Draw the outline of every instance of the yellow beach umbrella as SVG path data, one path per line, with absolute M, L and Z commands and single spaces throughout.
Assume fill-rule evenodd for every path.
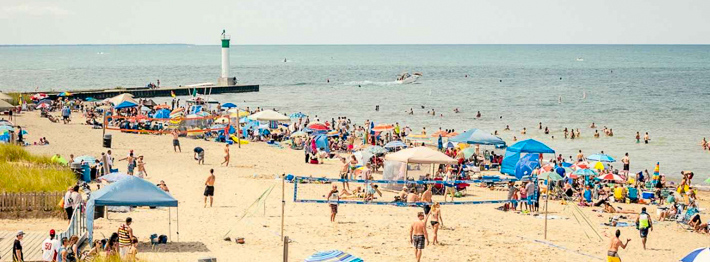
M 599 162 L 596 162 L 594 165 L 594 169 L 600 170 L 604 170 L 605 169 L 603 163 Z

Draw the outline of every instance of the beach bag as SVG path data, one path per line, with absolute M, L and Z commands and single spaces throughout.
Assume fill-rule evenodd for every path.
M 63 209 L 64 209 L 64 200 L 63 198 L 59 200 L 58 206 Z
M 160 235 L 158 239 L 158 243 L 161 244 L 167 244 L 168 237 L 165 235 Z

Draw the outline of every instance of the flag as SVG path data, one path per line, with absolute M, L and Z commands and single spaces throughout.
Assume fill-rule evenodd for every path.
M 659 167 L 660 163 L 658 162 L 655 167 L 654 169 L 653 176 L 652 180 L 657 181 L 659 178 L 660 172 Z
M 176 97 L 175 93 L 173 93 L 175 92 L 171 90 L 171 95 L 172 97 Z

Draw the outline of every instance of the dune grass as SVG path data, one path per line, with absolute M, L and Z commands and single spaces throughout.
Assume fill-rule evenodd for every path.
M 0 144 L 0 192 L 16 193 L 19 192 L 63 192 L 70 186 L 76 184 L 76 177 L 70 169 L 64 166 L 52 164 L 50 157 L 33 155 L 28 152 L 21 147 L 16 145 Z

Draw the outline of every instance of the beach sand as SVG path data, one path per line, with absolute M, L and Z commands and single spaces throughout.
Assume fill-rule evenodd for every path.
M 339 161 L 330 161 L 322 165 L 305 164 L 303 152 L 272 147 L 262 143 L 251 143 L 238 148 L 232 145 L 232 167 L 221 167 L 223 144 L 201 140 L 181 139 L 183 153 L 173 153 L 171 136 L 139 135 L 110 131 L 113 136 L 113 155 L 118 159 L 126 156 L 131 149 L 145 157 L 148 180 L 156 183 L 164 179 L 179 204 L 180 234 L 178 243 L 176 233 L 176 209 L 172 211 L 172 244 L 159 246 L 155 251 L 143 244 L 139 257 L 151 261 L 193 261 L 206 256 L 216 257 L 220 261 L 282 261 L 282 244 L 279 236 L 281 216 L 281 182 L 274 177 L 279 174 L 338 177 Z M 445 227 L 439 233 L 440 246 L 427 246 L 423 253 L 422 261 L 596 261 L 605 258 L 610 239 L 602 235 L 602 241 L 596 233 L 612 235 L 614 229 L 601 226 L 611 215 L 591 212 L 593 208 L 581 208 L 582 212 L 592 223 L 592 228 L 575 211 L 575 207 L 550 201 L 549 214 L 568 219 L 548 220 L 547 245 L 543 237 L 544 220 L 537 217 L 495 210 L 499 204 L 443 206 L 442 213 Z M 367 261 L 414 261 L 414 250 L 408 240 L 409 228 L 421 208 L 357 205 L 341 205 L 335 223 L 329 223 L 330 208 L 325 204 L 293 203 L 293 184 L 286 184 L 285 232 L 293 241 L 289 246 L 289 261 L 301 261 L 316 251 L 338 249 L 360 257 Z M 29 132 L 28 138 L 31 143 L 45 136 L 52 145 L 26 147 L 30 152 L 49 155 L 59 153 L 67 159 L 69 154 L 98 156 L 103 152 L 101 131 L 82 124 L 83 118 L 75 114 L 71 125 L 56 124 L 39 117 L 39 112 L 28 112 L 19 117 L 17 123 Z M 659 222 L 650 234 L 647 251 L 642 249 L 638 231 L 632 227 L 621 228 L 621 239 L 632 239 L 627 249 L 619 252 L 623 261 L 675 261 L 696 248 L 710 245 L 710 236 L 687 232 L 674 222 Z M 144 243 L 152 233 L 168 235 L 168 211 L 164 208 L 155 209 L 139 208 L 129 213 L 110 213 L 109 217 L 96 220 L 95 239 L 113 233 L 127 216 L 132 216 L 134 233 Z M 46 231 L 51 228 L 63 231 L 68 222 L 58 219 L 31 219 L 27 220 L 2 220 L 0 230 Z M 214 208 L 204 208 L 202 193 L 210 168 L 215 168 L 216 192 Z M 192 149 L 197 146 L 206 149 L 206 165 L 198 165 L 192 158 Z M 298 188 L 311 195 L 325 195 L 328 191 L 314 192 L 325 187 L 304 185 Z M 269 187 L 275 187 L 262 206 L 249 208 Z M 241 245 L 223 240 L 228 231 L 231 238 L 244 237 L 247 244 Z M 614 204 L 625 209 L 640 211 L 641 205 Z M 700 207 L 709 207 L 708 196 L 704 193 L 700 195 Z M 126 170 L 126 162 L 115 162 L 122 172 Z M 656 219 L 656 206 L 646 206 Z

